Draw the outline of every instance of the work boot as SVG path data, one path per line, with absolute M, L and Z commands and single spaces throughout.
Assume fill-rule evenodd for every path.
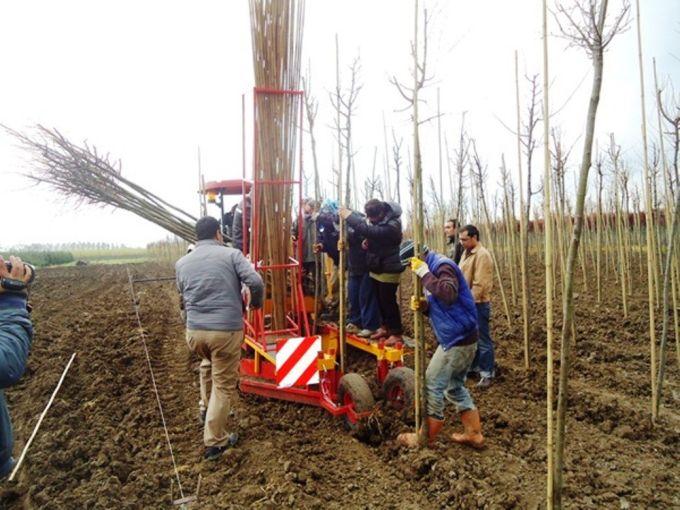
M 483 448 L 484 444 L 484 439 L 481 431 L 481 427 L 479 411 L 476 409 L 464 411 L 461 415 L 461 420 L 464 427 L 464 433 L 453 433 L 451 439 L 455 442 L 462 444 L 464 444 L 477 449 Z
M 399 335 L 391 334 L 385 341 L 385 345 L 388 346 L 393 346 L 397 344 L 398 343 L 403 343 L 402 335 L 400 333 Z
M 428 431 L 428 446 L 432 447 L 438 434 L 439 434 L 444 424 L 444 420 L 440 420 L 432 417 L 427 417 Z M 414 448 L 418 446 L 418 434 L 414 433 L 401 433 L 397 438 L 398 444 L 409 448 Z
M 371 341 L 372 340 L 378 340 L 388 336 L 387 330 L 385 328 L 381 327 L 370 336 Z
M 204 454 L 204 460 L 215 460 L 221 456 L 227 449 L 236 445 L 238 441 L 238 433 L 230 433 L 228 437 L 227 444 L 223 446 L 216 446 L 206 447 Z
M 350 334 L 356 334 L 360 332 L 361 328 L 358 326 L 352 323 L 348 323 L 345 328 L 345 331 Z

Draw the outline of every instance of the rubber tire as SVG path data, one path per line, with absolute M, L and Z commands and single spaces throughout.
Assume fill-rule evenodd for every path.
M 408 417 L 413 415 L 414 411 L 415 387 L 415 374 L 412 368 L 402 366 L 390 370 L 383 383 L 383 393 L 386 403 L 389 408 L 394 409 L 404 418 L 408 419 Z M 403 400 L 400 406 L 395 405 L 393 400 L 390 397 L 396 389 L 400 389 Z
M 348 373 L 343 376 L 339 382 L 337 395 L 340 405 L 344 405 L 347 397 L 354 405 L 354 409 L 356 413 L 360 413 L 372 411 L 375 406 L 375 400 L 371 390 L 367 382 L 360 374 L 352 373 Z M 355 433 L 359 432 L 364 428 L 361 421 L 353 422 L 350 420 L 348 415 L 344 415 L 344 420 L 346 428 Z

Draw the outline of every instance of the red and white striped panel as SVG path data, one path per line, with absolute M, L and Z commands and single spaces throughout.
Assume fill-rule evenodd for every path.
M 318 354 L 322 348 L 320 336 L 312 336 L 308 337 L 284 339 L 277 342 L 276 363 L 276 381 L 279 388 L 285 388 L 295 386 L 302 386 L 319 383 L 318 362 Z

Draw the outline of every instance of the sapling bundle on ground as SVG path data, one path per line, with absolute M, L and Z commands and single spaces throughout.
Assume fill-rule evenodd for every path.
M 174 206 L 147 190 L 122 176 L 121 163 L 113 164 L 108 154 L 100 155 L 95 147 L 85 143 L 81 146 L 72 143 L 55 129 L 51 129 L 38 125 L 33 136 L 4 127 L 8 132 L 16 138 L 31 157 L 32 169 L 26 176 L 37 183 L 47 184 L 66 197 L 75 201 L 77 205 L 86 204 L 102 206 L 110 206 L 128 211 L 150 221 L 189 242 L 196 242 L 194 227 L 197 218 Z

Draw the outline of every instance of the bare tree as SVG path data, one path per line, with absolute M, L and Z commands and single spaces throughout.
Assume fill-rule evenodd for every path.
M 332 106 L 337 110 L 336 121 L 341 124 L 335 126 L 336 132 L 340 138 L 339 143 L 344 153 L 345 169 L 345 203 L 349 206 L 351 199 L 351 178 L 355 153 L 353 148 L 352 131 L 352 120 L 356 112 L 358 96 L 362 86 L 358 81 L 359 74 L 361 69 L 360 57 L 356 56 L 349 67 L 350 75 L 350 82 L 348 88 L 343 92 L 339 85 L 335 93 L 330 94 Z M 341 164 L 338 168 L 342 168 Z
M 669 286 L 675 242 L 677 235 L 680 211 L 680 193 L 676 188 L 674 209 L 672 215 L 672 228 L 667 241 L 666 258 L 664 266 L 663 285 L 663 321 L 658 370 L 656 385 L 657 390 L 655 407 L 657 415 L 659 411 L 665 371 L 666 359 L 666 350 L 668 335 L 669 311 Z M 678 178 L 678 163 L 680 147 L 680 98 L 673 104 L 670 110 L 663 106 L 661 99 L 661 90 L 657 90 L 657 96 L 659 108 L 669 128 L 669 134 L 672 140 L 673 155 L 671 160 L 676 182 Z M 680 363 L 680 345 L 676 334 L 676 346 L 678 359 Z
M 315 199 L 319 199 L 321 197 L 321 193 L 316 146 L 316 139 L 314 133 L 315 120 L 318 112 L 318 101 L 311 93 L 311 75 L 308 69 L 307 75 L 302 77 L 303 88 L 304 92 L 305 109 L 311 145 L 314 170 L 314 187 Z
M 593 63 L 593 79 L 588 111 L 586 119 L 586 129 L 576 199 L 574 228 L 568 254 L 566 277 L 562 299 L 563 319 L 561 334 L 561 355 L 556 433 L 556 442 L 553 504 L 559 509 L 562 505 L 563 475 L 566 413 L 568 397 L 568 377 L 571 353 L 572 325 L 574 318 L 574 270 L 584 222 L 584 206 L 589 172 L 591 165 L 594 130 L 602 83 L 604 52 L 616 34 L 626 30 L 629 18 L 629 3 L 624 0 L 622 9 L 614 18 L 611 24 L 606 24 L 608 0 L 577 0 L 572 6 L 566 7 L 558 3 L 555 18 L 562 34 L 570 44 L 584 49 Z
M 463 204 L 464 180 L 464 170 L 468 166 L 470 159 L 470 146 L 471 142 L 465 130 L 465 111 L 462 115 L 458 146 L 455 152 L 456 156 L 457 196 L 455 204 L 455 211 L 456 217 L 460 223 L 464 215 Z
M 413 180 L 412 184 L 413 212 L 414 256 L 422 256 L 422 250 L 424 237 L 423 230 L 423 206 L 422 165 L 419 130 L 420 124 L 430 119 L 421 120 L 419 116 L 419 109 L 420 103 L 419 94 L 429 79 L 427 72 L 428 29 L 429 17 L 426 9 L 424 10 L 422 30 L 422 51 L 419 42 L 419 9 L 418 0 L 414 1 L 414 38 L 411 44 L 411 56 L 413 60 L 413 66 L 411 70 L 413 86 L 400 83 L 395 76 L 390 80 L 406 103 L 404 110 L 411 109 L 412 113 L 414 155 L 413 160 Z M 428 436 L 428 427 L 427 420 L 422 419 L 425 409 L 425 347 L 423 313 L 419 309 L 414 311 L 415 371 L 416 376 L 415 409 L 416 432 L 420 445 Z M 414 299 L 419 300 L 423 294 L 422 284 L 419 278 L 414 278 Z
M 370 177 L 365 178 L 364 182 L 365 198 L 365 202 L 375 197 L 376 194 L 380 196 L 381 200 L 384 199 L 382 181 L 380 176 L 376 174 L 377 148 L 376 146 L 374 149 L 374 157 L 372 171 Z
M 403 142 L 403 138 L 400 138 L 397 142 L 396 136 L 394 130 L 392 130 L 392 136 L 393 140 L 392 149 L 392 156 L 394 167 L 395 175 L 396 199 L 398 203 L 401 203 L 400 184 L 402 160 L 401 153 L 401 149 Z

